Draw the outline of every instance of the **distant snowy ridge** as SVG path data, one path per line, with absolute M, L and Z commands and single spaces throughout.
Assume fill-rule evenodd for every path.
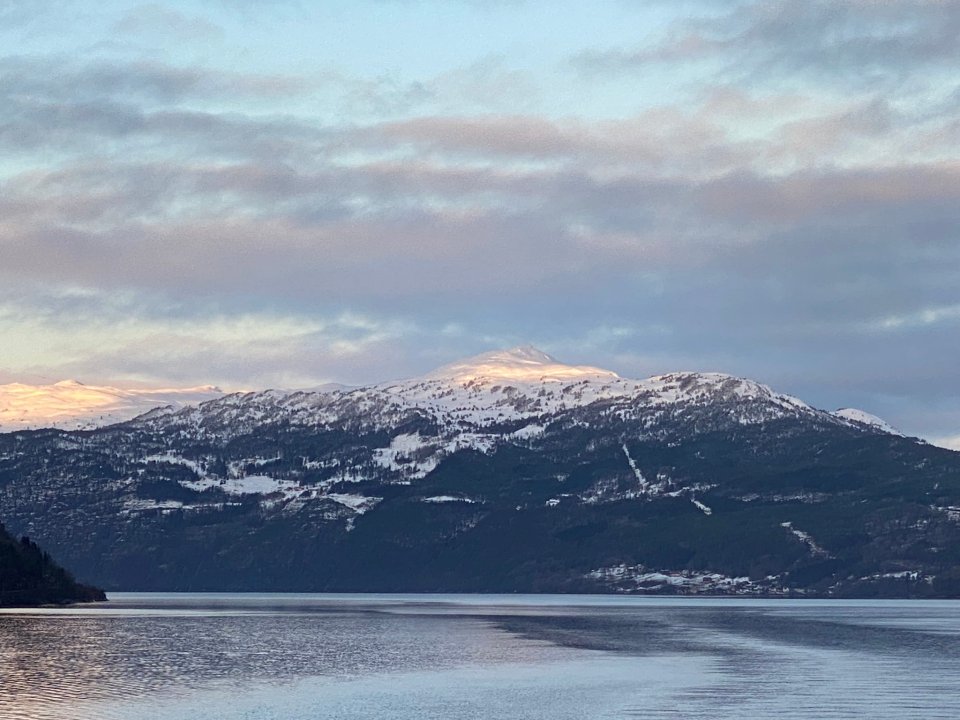
M 429 439 L 416 436 L 394 438 L 399 445 L 383 449 L 374 459 L 377 464 L 401 467 L 410 480 L 427 475 L 442 455 L 467 446 L 485 452 L 501 440 L 499 426 L 529 423 L 510 437 L 515 442 L 543 431 L 540 418 L 564 415 L 589 407 L 600 407 L 604 416 L 621 420 L 643 416 L 652 418 L 716 411 L 724 422 L 752 425 L 800 415 L 815 418 L 818 422 L 867 429 L 863 424 L 813 408 L 795 397 L 779 393 L 761 383 L 720 373 L 676 372 L 638 380 L 625 379 L 613 372 L 590 366 L 567 365 L 534 348 L 526 346 L 486 353 L 453 363 L 417 378 L 362 387 L 291 392 L 274 390 L 233 394 L 177 411 L 146 414 L 137 422 L 202 428 L 202 432 L 224 437 L 242 433 L 264 423 L 283 421 L 304 426 L 331 426 L 346 423 L 370 428 L 389 427 L 412 412 L 436 424 L 440 435 Z
M 418 378 L 352 390 L 350 396 L 374 405 L 393 402 L 398 406 L 423 409 L 444 426 L 477 427 L 552 414 L 586 406 L 598 401 L 653 407 L 719 401 L 758 401 L 787 414 L 799 412 L 818 412 L 797 398 L 777 393 L 770 388 L 757 382 L 720 373 L 677 372 L 638 380 L 622 378 L 614 372 L 590 366 L 567 365 L 534 348 L 526 346 L 482 354 L 445 366 Z
M 448 457 L 466 449 L 488 455 L 503 445 L 540 443 L 548 427 L 579 426 L 601 432 L 603 427 L 633 423 L 638 429 L 635 439 L 682 440 L 698 433 L 798 419 L 824 426 L 841 426 L 863 432 L 877 432 L 878 426 L 819 410 L 757 382 L 719 373 L 677 372 L 634 381 L 597 367 L 566 365 L 532 347 L 521 347 L 482 354 L 451 364 L 417 378 L 356 388 L 329 386 L 317 391 L 265 391 L 232 394 L 180 409 L 148 412 L 133 421 L 144 430 L 172 435 L 193 435 L 218 444 L 259 432 L 259 428 L 278 426 L 382 436 L 381 444 L 334 461 L 312 456 L 302 458 L 302 468 L 326 473 L 326 490 L 338 483 L 383 482 L 406 485 L 422 481 Z M 715 511 L 697 497 L 704 488 L 684 487 L 659 474 L 648 480 L 623 440 L 619 442 L 634 483 L 630 488 L 601 483 L 576 497 L 590 504 L 628 498 L 685 497 L 705 516 Z M 258 479 L 249 487 L 235 481 L 243 472 L 215 480 L 227 493 L 296 494 L 297 488 L 276 480 L 272 485 L 265 480 L 271 474 L 250 458 L 248 473 Z M 469 502 L 459 495 L 437 493 L 424 502 Z
M 727 407 L 727 418 L 745 426 L 801 414 L 816 417 L 819 421 L 893 433 L 897 432 L 877 417 L 849 409 L 830 414 L 757 382 L 720 373 L 676 372 L 633 381 L 608 370 L 586 365 L 568 365 L 535 348 L 524 346 L 480 354 L 439 368 L 421 377 L 361 387 L 330 384 L 307 390 L 269 390 L 225 395 L 214 387 L 156 390 L 128 390 L 84 385 L 71 381 L 48 386 L 0 385 L 0 431 L 42 427 L 89 428 L 138 418 L 138 422 L 183 424 L 219 430 L 216 434 L 237 434 L 268 422 L 284 420 L 301 425 L 333 425 L 347 421 L 371 427 L 385 427 L 409 412 L 418 412 L 438 425 L 443 441 L 411 439 L 411 447 L 386 449 L 377 460 L 390 465 L 397 458 L 406 463 L 408 457 L 421 456 L 406 468 L 413 476 L 424 476 L 438 458 L 424 445 L 432 443 L 436 451 L 449 452 L 465 446 L 487 451 L 494 443 L 487 429 L 506 423 L 531 422 L 527 428 L 516 428 L 516 441 L 543 431 L 536 419 L 571 412 L 597 403 L 607 415 L 624 419 L 653 413 L 682 414 L 689 408 Z
M 0 432 L 41 428 L 82 429 L 106 425 L 131 419 L 154 408 L 170 406 L 173 410 L 222 396 L 223 392 L 218 388 L 211 386 L 153 389 L 124 389 L 106 386 L 86 385 L 74 380 L 66 380 L 48 385 L 31 385 L 19 383 L 0 385 Z

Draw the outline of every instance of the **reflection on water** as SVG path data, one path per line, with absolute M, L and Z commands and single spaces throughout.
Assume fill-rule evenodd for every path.
M 313 718 L 694 718 L 921 718 L 960 718 L 960 602 L 820 602 L 691 600 L 609 597 L 166 595 L 119 595 L 109 604 L 89 608 L 0 612 L 0 718 L 8 719 L 256 718 L 294 720 Z

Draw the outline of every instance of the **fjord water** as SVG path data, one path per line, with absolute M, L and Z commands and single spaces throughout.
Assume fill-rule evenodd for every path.
M 213 595 L 114 595 L 110 603 L 91 607 L 0 612 L 0 718 L 40 720 L 226 719 L 303 720 L 316 718 L 409 719 L 508 718 L 960 718 L 960 601 L 771 601 L 561 596 Z

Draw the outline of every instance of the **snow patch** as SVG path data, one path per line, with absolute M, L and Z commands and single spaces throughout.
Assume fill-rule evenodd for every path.
M 281 460 L 280 455 L 268 458 L 254 457 L 231 461 L 228 465 L 228 475 L 232 477 L 240 477 L 244 475 L 244 469 L 250 467 L 259 468 Z
M 417 433 L 401 434 L 394 437 L 387 448 L 379 448 L 373 451 L 373 461 L 382 467 L 399 472 L 405 479 L 420 479 L 424 477 L 436 467 L 439 461 L 436 455 L 436 447 L 431 443 L 426 441 Z M 433 454 L 425 456 L 423 450 L 433 447 Z
M 768 594 L 783 594 L 783 589 L 779 586 L 779 577 L 771 576 L 761 581 L 753 581 L 747 576 L 732 577 L 714 572 L 683 570 L 652 570 L 642 565 L 622 565 L 600 568 L 587 573 L 585 577 L 598 581 L 620 592 L 633 593 L 719 594 L 738 594 L 745 595 Z
M 458 503 L 475 504 L 479 502 L 478 500 L 469 497 L 459 496 L 440 495 L 421 498 L 421 502 L 430 503 Z
M 799 540 L 809 547 L 808 548 L 813 556 L 829 558 L 833 556 L 824 549 L 815 542 L 811 535 L 798 529 L 794 528 L 792 522 L 783 522 L 780 526 L 786 529 Z
M 527 425 L 520 429 L 511 433 L 510 437 L 518 439 L 530 439 L 541 436 L 546 429 L 541 425 L 533 423 L 528 425 Z
M 155 511 L 168 512 L 183 509 L 184 503 L 179 501 L 171 500 L 132 499 L 125 502 L 123 514 L 126 514 L 147 511 Z
M 951 522 L 960 523 L 960 506 L 931 506 L 935 511 L 943 513 Z
M 195 481 L 180 481 L 180 485 L 199 492 L 212 488 L 217 488 L 230 495 L 271 495 L 275 493 L 280 493 L 292 497 L 302 492 L 302 488 L 298 482 L 294 481 L 277 479 L 266 475 L 250 475 L 241 477 L 219 478 L 211 476 L 204 476 Z
M 630 454 L 627 446 L 624 442 L 622 445 L 622 449 L 631 470 L 637 479 L 639 486 L 641 492 L 647 492 L 649 488 L 649 484 L 639 468 Z
M 147 463 L 151 462 L 172 464 L 185 466 L 201 477 L 205 476 L 205 471 L 199 463 L 180 456 L 169 454 L 155 454 L 144 457 L 143 461 Z
M 855 408 L 843 408 L 833 412 L 832 415 L 855 426 L 867 426 L 888 434 L 902 436 L 904 435 L 894 428 L 885 421 L 877 416 Z
M 694 505 L 706 515 L 709 516 L 713 513 L 712 509 L 703 503 L 694 498 L 690 498 L 693 505 Z
M 354 511 L 357 515 L 361 515 L 369 511 L 382 501 L 382 497 L 373 497 L 351 494 L 335 493 L 331 493 L 323 496 Z

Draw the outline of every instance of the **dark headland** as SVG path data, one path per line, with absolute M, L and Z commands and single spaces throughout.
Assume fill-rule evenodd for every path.
M 0 522 L 0 607 L 33 606 L 101 601 L 107 600 L 104 592 L 98 588 L 78 583 L 70 573 L 53 561 L 51 557 L 27 537 L 18 540 L 9 534 Z

